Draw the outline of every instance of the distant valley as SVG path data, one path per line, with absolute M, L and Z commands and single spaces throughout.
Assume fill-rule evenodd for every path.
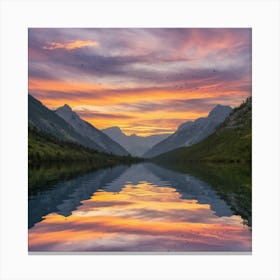
M 162 134 L 147 136 L 145 137 L 134 134 L 128 136 L 122 132 L 120 128 L 116 126 L 117 127 L 112 127 L 101 130 L 112 139 L 116 142 L 117 142 L 123 147 L 133 156 L 141 157 L 149 150 L 155 145 L 167 138 L 171 134 Z

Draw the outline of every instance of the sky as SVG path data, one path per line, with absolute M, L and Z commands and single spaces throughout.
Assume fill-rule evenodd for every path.
M 236 107 L 251 94 L 252 45 L 250 28 L 108 28 L 86 28 L 82 29 L 74 28 L 30 28 L 28 34 L 28 92 L 50 109 L 54 109 L 67 104 L 82 118 L 99 129 L 115 126 L 119 126 L 127 135 L 134 134 L 145 136 L 154 134 L 173 133 L 180 124 L 184 122 L 207 116 L 210 110 L 218 104 Z

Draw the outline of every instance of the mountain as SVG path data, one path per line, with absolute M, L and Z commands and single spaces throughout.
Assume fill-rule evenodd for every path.
M 199 142 L 214 132 L 215 128 L 225 120 L 227 116 L 231 113 L 232 109 L 230 106 L 216 105 L 206 118 L 200 118 L 193 121 L 189 121 L 184 123 L 179 126 L 176 132 L 156 145 L 144 154 L 144 157 L 151 158 L 175 149 L 181 147 L 187 147 Z
M 84 137 L 86 137 L 98 144 L 98 146 L 102 148 L 102 152 L 103 151 L 117 155 L 123 156 L 130 155 L 121 145 L 117 143 L 104 133 L 96 128 L 94 126 L 80 118 L 74 111 L 72 111 L 71 107 L 66 104 L 63 106 L 58 108 L 55 113 L 70 125 L 74 128 L 74 130 Z
M 63 119 L 54 112 L 46 107 L 39 101 L 32 96 L 28 94 L 28 125 L 32 128 L 36 128 L 41 131 L 43 131 L 54 136 L 60 140 L 65 141 L 77 143 L 90 148 L 94 149 L 98 151 L 105 152 L 105 149 L 87 137 L 85 137 L 80 134 L 69 124 Z
M 107 135 L 112 139 L 117 142 L 129 152 L 132 156 L 136 156 L 140 157 L 155 145 L 169 136 L 171 134 L 167 134 L 153 135 L 144 137 L 133 134 L 129 136 L 123 133 L 119 127 L 110 127 L 102 130 Z
M 63 141 L 48 133 L 29 126 L 28 131 L 28 160 L 29 166 L 37 166 L 43 164 L 47 164 L 51 163 L 53 164 L 60 163 L 58 164 L 70 163 L 77 164 L 79 161 L 79 166 L 85 165 L 86 167 L 90 167 L 91 169 L 104 167 L 111 166 L 117 163 L 130 163 L 133 159 L 130 157 L 120 157 L 113 155 L 105 153 L 101 153 L 93 149 L 88 148 L 77 143 Z
M 200 142 L 189 147 L 183 147 L 158 156 L 155 160 L 161 162 L 168 161 L 172 162 L 197 161 L 209 161 L 232 162 L 250 162 L 252 154 L 252 99 L 250 97 L 238 107 L 234 109 L 222 124 L 220 124 L 212 134 Z

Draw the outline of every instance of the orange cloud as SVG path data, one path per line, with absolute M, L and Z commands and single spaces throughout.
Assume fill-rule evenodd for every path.
M 71 81 L 50 80 L 42 79 L 29 79 L 29 92 L 38 93 L 39 98 L 48 106 L 53 107 L 62 105 L 66 98 L 63 93 L 68 94 L 67 102 L 72 106 L 80 106 L 97 105 L 102 106 L 116 104 L 124 102 L 134 102 L 156 100 L 183 99 L 206 98 L 215 97 L 220 94 L 224 96 L 235 95 L 248 94 L 248 92 L 234 89 L 230 89 L 232 85 L 228 82 L 228 92 L 225 87 L 206 86 L 198 88 L 184 89 L 158 87 L 150 88 L 146 88 L 144 87 L 139 89 L 129 88 L 120 88 L 109 85 L 103 85 L 93 82 Z M 57 93 L 57 96 L 52 96 L 52 91 Z
M 194 111 L 184 112 L 176 111 L 178 112 L 172 112 L 172 115 L 167 114 L 167 112 L 163 110 L 159 110 L 154 112 L 150 111 L 148 113 L 138 112 L 134 112 L 126 113 L 127 118 L 126 119 L 122 113 L 119 118 L 117 114 L 112 118 L 107 118 L 105 114 L 97 118 L 93 116 L 84 116 L 82 113 L 78 112 L 82 118 L 93 124 L 98 128 L 103 129 L 108 127 L 117 125 L 121 128 L 124 133 L 129 134 L 134 133 L 141 136 L 147 136 L 152 134 L 171 133 L 177 128 L 179 124 L 189 119 L 196 119 L 202 116 L 202 114 Z M 174 118 L 176 121 L 174 122 Z
M 53 80 L 34 78 L 29 79 L 29 92 L 41 101 L 46 106 L 51 109 L 59 107 L 66 103 L 70 106 L 84 119 L 92 124 L 99 129 L 103 129 L 112 126 L 118 126 L 127 134 L 135 133 L 142 136 L 147 136 L 152 134 L 167 133 L 173 133 L 179 125 L 188 120 L 192 120 L 206 116 L 211 108 L 196 106 L 190 109 L 180 108 L 177 107 L 176 100 L 183 100 L 202 99 L 200 100 L 215 98 L 219 95 L 230 99 L 231 106 L 237 106 L 249 92 L 241 89 L 247 81 L 228 83 L 226 87 L 223 83 L 215 83 L 193 88 L 184 88 L 146 87 L 141 88 L 119 87 L 108 84 L 102 84 L 94 82 L 58 80 Z M 146 110 L 134 110 L 134 106 L 139 103 L 144 105 L 149 102 L 162 105 L 170 103 L 170 107 L 158 108 L 152 107 Z M 170 102 L 171 99 L 174 103 L 174 107 Z
M 48 45 L 44 46 L 43 45 L 43 49 L 48 50 L 61 49 L 65 49 L 69 51 L 81 48 L 88 47 L 96 47 L 99 45 L 97 41 L 87 40 L 75 40 L 77 41 L 72 41 L 67 43 L 53 42 L 49 42 Z
M 29 79 L 28 88 L 29 86 L 29 91 L 36 91 L 49 92 L 53 91 L 60 92 L 68 92 L 70 96 L 72 91 L 73 92 L 88 92 L 96 90 L 101 90 L 105 88 L 105 87 L 96 83 L 85 83 L 77 81 L 62 81 L 58 80 L 36 79 Z

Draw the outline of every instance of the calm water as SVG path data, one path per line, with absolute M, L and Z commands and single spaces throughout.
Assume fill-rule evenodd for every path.
M 78 251 L 82 252 L 89 251 L 97 252 L 103 251 L 166 252 L 217 251 L 251 251 L 251 230 L 246 219 L 246 211 L 236 205 L 240 195 L 232 192 L 231 188 L 237 188 L 241 186 L 228 186 L 222 191 L 215 188 L 207 182 L 196 176 L 167 169 L 151 163 L 142 163 L 130 166 L 118 166 L 81 175 L 69 180 L 55 183 L 50 189 L 38 192 L 29 197 L 29 251 L 48 251 L 57 252 Z M 225 201 L 234 201 L 231 206 Z M 220 180 L 214 178 L 214 183 Z

